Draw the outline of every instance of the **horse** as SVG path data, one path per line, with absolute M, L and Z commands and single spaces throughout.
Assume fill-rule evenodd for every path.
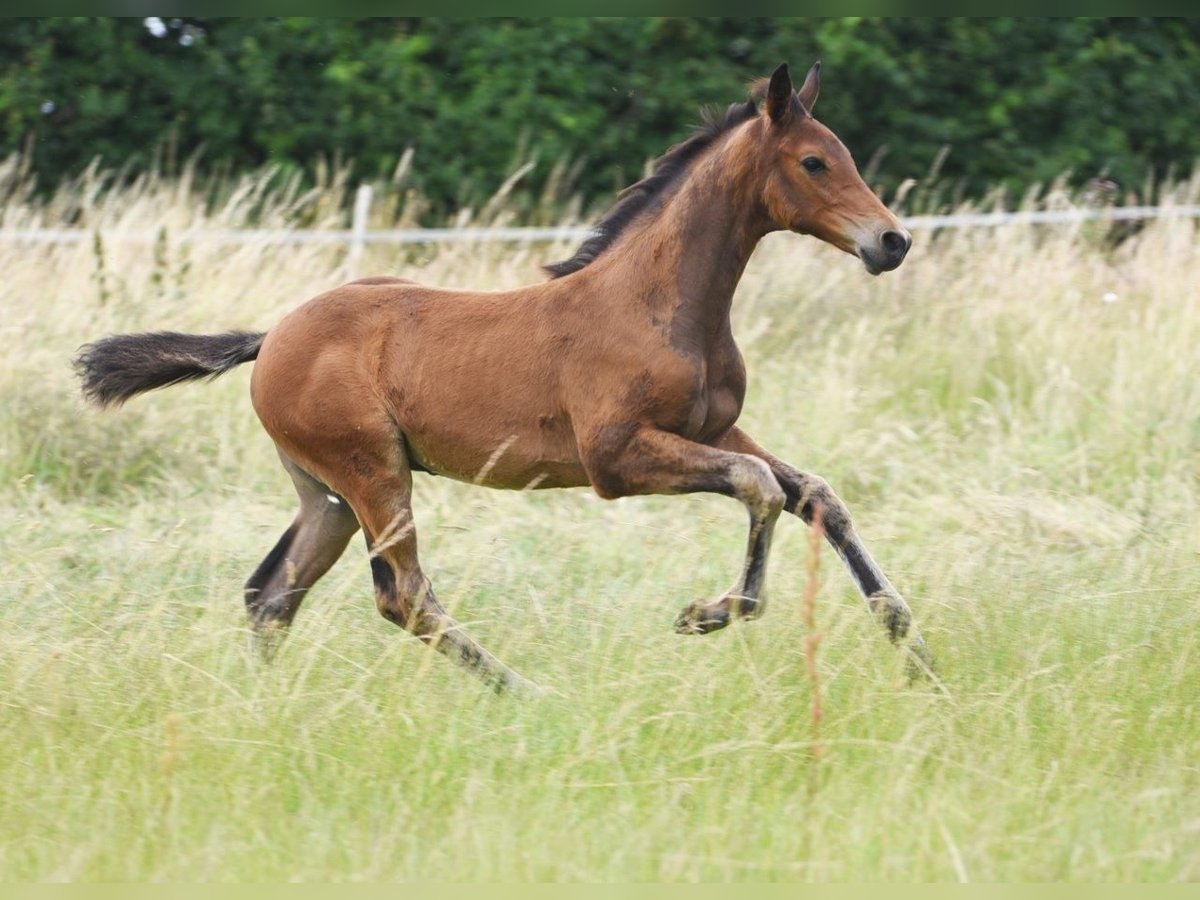
M 819 525 L 892 641 L 928 673 L 929 656 L 908 606 L 856 533 L 847 507 L 824 479 L 780 461 L 737 426 L 748 378 L 729 320 L 734 290 L 759 239 L 778 230 L 809 234 L 858 258 L 872 276 L 898 267 L 911 247 L 911 235 L 862 179 L 848 150 L 812 113 L 821 86 L 819 61 L 796 91 L 786 63 L 752 84 L 748 95 L 664 153 L 648 176 L 624 190 L 571 258 L 544 267 L 550 278 L 518 289 L 493 292 L 449 290 L 386 275 L 355 280 L 305 302 L 265 333 L 237 331 L 206 335 L 159 332 L 110 336 L 81 347 L 74 362 L 85 398 L 103 409 L 167 384 L 214 377 L 252 359 L 251 402 L 298 494 L 299 508 L 292 522 L 244 585 L 249 624 L 269 657 L 310 589 L 331 567 L 360 528 L 365 533 L 377 611 L 501 690 L 533 686 L 476 642 L 441 606 L 419 562 L 411 507 L 414 471 L 510 490 L 589 487 L 602 498 L 711 491 L 740 500 L 750 516 L 744 563 L 727 593 L 685 606 L 674 622 L 680 634 L 706 634 L 764 613 L 766 567 L 775 524 L 782 511 Z

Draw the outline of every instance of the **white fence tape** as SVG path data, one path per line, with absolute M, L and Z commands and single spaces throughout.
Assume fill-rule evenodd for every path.
M 343 244 L 358 252 L 365 244 L 423 244 L 513 242 L 519 243 L 580 241 L 594 233 L 588 227 L 510 227 L 424 228 L 369 230 L 365 225 L 369 204 L 359 194 L 355 207 L 355 226 L 349 229 L 195 229 L 170 233 L 171 242 L 205 242 L 228 243 L 265 242 L 283 244 Z M 909 230 L 924 230 L 1078 223 L 1088 221 L 1122 221 L 1177 217 L 1200 218 L 1200 205 L 1154 207 L 1144 206 L 1081 209 L 955 214 L 905 217 L 901 220 Z M 49 229 L 0 229 L 0 241 L 30 244 L 72 244 L 95 240 L 96 229 Z M 113 228 L 99 231 L 104 242 L 152 243 L 160 239 L 160 230 L 124 230 Z
M 235 243 L 261 241 L 291 244 L 419 244 L 440 243 L 566 241 L 583 239 L 592 233 L 587 227 L 501 227 L 497 228 L 421 228 L 386 230 L 346 229 L 194 229 L 169 233 L 171 242 L 202 242 Z M 94 240 L 95 229 L 0 229 L 0 241 L 36 244 L 64 244 L 79 243 Z M 104 229 L 100 232 L 102 240 L 133 243 L 152 243 L 159 239 L 159 230 Z

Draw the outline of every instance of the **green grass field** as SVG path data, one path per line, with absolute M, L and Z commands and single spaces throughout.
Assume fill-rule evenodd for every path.
M 901 270 L 872 280 L 855 261 L 809 239 L 775 235 L 758 250 L 735 302 L 735 326 L 751 375 L 743 426 L 786 461 L 826 476 L 851 507 L 862 535 L 911 605 L 936 657 L 941 685 L 908 685 L 903 667 L 831 552 L 822 552 L 816 610 L 823 721 L 814 733 L 800 604 L 809 552 L 806 528 L 790 517 L 777 530 L 766 617 L 704 638 L 677 637 L 670 626 L 680 605 L 727 588 L 742 557 L 744 510 L 717 496 L 602 501 L 584 491 L 512 495 L 420 476 L 415 503 L 423 560 L 444 604 L 487 646 L 550 692 L 537 701 L 498 697 L 377 615 L 361 540 L 311 594 L 274 666 L 259 664 L 243 627 L 241 585 L 293 516 L 293 492 L 248 404 L 248 366 L 219 381 L 151 394 L 105 415 L 82 406 L 68 363 L 78 344 L 116 330 L 266 328 L 296 304 L 350 276 L 339 250 L 271 245 L 181 245 L 176 236 L 189 225 L 241 225 L 254 207 L 268 226 L 304 206 L 319 224 L 333 220 L 320 197 L 260 195 L 253 186 L 207 213 L 184 186 L 153 181 L 100 201 L 85 181 L 40 208 L 9 191 L 5 228 L 79 220 L 89 227 L 163 229 L 154 246 L 105 242 L 53 248 L 0 243 L 0 618 L 0 876 L 10 880 L 286 879 L 937 880 L 1200 880 L 1200 237 L 1192 220 L 1161 221 L 1112 250 L 1091 226 L 922 233 Z M 369 251 L 360 272 L 391 272 L 453 287 L 505 287 L 533 280 L 562 247 Z M 1173 194 L 1195 202 L 1199 182 Z

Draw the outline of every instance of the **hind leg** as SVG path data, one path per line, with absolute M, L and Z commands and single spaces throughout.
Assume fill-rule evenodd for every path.
M 459 662 L 498 690 L 530 685 L 472 639 L 436 600 L 430 581 L 421 570 L 417 554 L 417 538 L 411 509 L 412 477 L 404 447 L 391 420 L 359 406 L 355 417 L 346 417 L 339 430 L 326 430 L 319 438 L 284 448 L 307 470 L 344 497 L 363 528 L 369 550 L 377 609 L 385 618 L 419 637 L 422 641 Z
M 264 656 L 270 659 L 310 587 L 326 573 L 342 554 L 359 525 L 354 513 L 343 500 L 281 453 L 281 460 L 292 479 L 300 499 L 300 509 L 294 521 L 246 583 L 244 595 L 249 618 Z
M 464 666 L 498 691 L 528 688 L 533 686 L 477 643 L 447 612 L 436 599 L 431 583 L 421 570 L 417 555 L 417 539 L 411 511 L 411 474 L 406 464 L 398 469 L 371 479 L 369 494 L 356 494 L 351 500 L 362 521 L 368 544 L 377 608 L 385 618 L 411 632 L 424 642 Z

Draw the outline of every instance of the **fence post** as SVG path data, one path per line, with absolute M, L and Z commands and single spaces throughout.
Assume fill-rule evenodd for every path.
M 366 241 L 369 215 L 373 194 L 373 188 L 368 184 L 359 184 L 356 192 L 353 211 L 351 240 L 347 260 L 347 268 L 351 279 L 359 276 L 359 268 Z

